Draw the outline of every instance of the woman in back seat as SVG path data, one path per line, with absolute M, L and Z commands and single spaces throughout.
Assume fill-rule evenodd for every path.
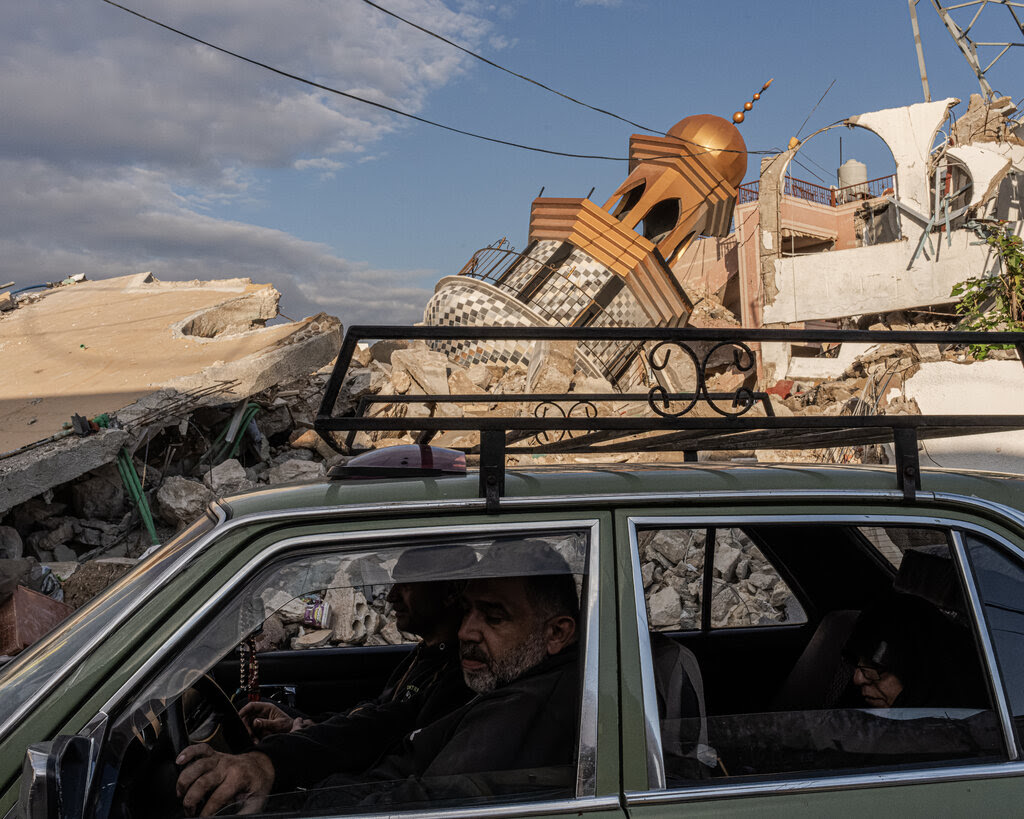
M 907 707 L 987 707 L 988 703 L 973 641 L 966 629 L 950 620 L 928 602 L 916 596 L 894 593 L 860 614 L 844 649 L 844 655 L 855 667 L 852 680 L 865 704 L 874 708 Z

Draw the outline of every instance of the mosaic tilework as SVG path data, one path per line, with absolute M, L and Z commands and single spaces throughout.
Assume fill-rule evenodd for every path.
M 646 371 L 638 357 L 618 379 L 613 378 L 614 372 L 619 369 L 620 356 L 629 355 L 636 346 L 628 343 L 608 341 L 610 342 L 593 342 L 587 345 L 593 357 L 602 363 L 602 374 L 621 389 L 628 390 L 646 383 L 647 376 Z M 625 287 L 595 319 L 591 326 L 598 327 L 633 326 L 646 326 L 648 321 L 639 304 L 631 292 Z
M 517 304 L 511 303 L 506 295 L 497 289 L 482 283 L 451 284 L 435 292 L 424 311 L 424 323 L 433 326 L 533 326 L 538 323 L 527 315 L 516 310 Z M 474 341 L 434 341 L 429 343 L 433 349 L 443 352 L 452 362 L 465 366 L 476 363 L 527 364 L 532 343 L 511 341 L 478 342 Z
M 498 287 L 513 294 L 518 293 L 522 290 L 545 261 L 552 256 L 556 249 L 560 246 L 561 242 L 557 240 L 540 240 L 529 255 L 529 259 L 524 259 Z
M 569 326 L 588 308 L 599 291 L 615 274 L 576 247 L 562 265 L 558 275 L 551 275 L 527 306 L 517 302 L 514 297 L 532 278 L 540 264 L 525 263 L 498 287 L 476 280 L 448 284 L 433 295 L 424 311 L 424 323 L 435 326 L 535 326 L 545 323 Z M 636 346 L 621 342 L 600 342 L 580 345 L 579 354 L 583 369 L 602 375 L 614 383 L 613 373 L 620 372 L 617 387 L 630 389 L 647 384 L 647 373 L 639 357 L 635 357 L 624 371 L 620 368 L 623 357 L 629 357 Z M 525 342 L 500 342 L 453 341 L 430 343 L 434 349 L 444 352 L 453 362 L 466 366 L 476 363 L 528 364 L 533 345 Z M 591 324 L 597 327 L 620 326 L 647 326 L 648 320 L 629 288 L 623 288 Z M 547 239 L 536 246 L 530 256 L 546 260 L 562 243 Z
M 558 270 L 560 275 L 552 275 L 529 303 L 555 324 L 570 325 L 586 309 L 604 284 L 615 274 L 576 247 Z

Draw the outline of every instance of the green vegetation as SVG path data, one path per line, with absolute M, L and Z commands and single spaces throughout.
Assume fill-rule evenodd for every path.
M 1012 232 L 1009 226 L 981 224 L 975 228 L 985 243 L 996 249 L 1000 259 L 1000 272 L 996 275 L 970 278 L 954 286 L 950 295 L 957 298 L 956 313 L 964 318 L 960 326 L 961 330 L 979 330 L 1024 331 L 1024 240 Z M 981 345 L 971 345 L 970 352 L 978 360 L 985 359 L 992 349 L 1007 349 L 1006 345 Z

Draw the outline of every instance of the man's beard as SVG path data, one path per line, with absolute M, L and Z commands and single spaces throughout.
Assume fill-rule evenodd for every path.
M 486 664 L 483 668 L 472 671 L 463 669 L 465 683 L 473 691 L 479 694 L 490 692 L 517 679 L 546 658 L 547 650 L 542 627 L 540 627 L 519 645 L 499 656 L 489 657 L 479 644 L 466 644 L 461 646 L 460 653 L 462 658 L 478 661 Z

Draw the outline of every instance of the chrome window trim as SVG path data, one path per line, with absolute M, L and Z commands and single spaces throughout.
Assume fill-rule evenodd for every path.
M 658 720 L 658 711 L 646 600 L 639 560 L 637 529 L 631 517 L 628 522 L 628 534 L 637 625 L 642 685 L 642 698 L 644 710 L 644 728 L 646 739 L 648 783 L 663 790 L 666 786 L 666 781 L 660 724 Z
M 963 536 L 960 530 L 951 531 L 953 548 L 961 578 L 967 591 L 968 603 L 972 612 L 976 635 L 981 642 L 983 649 L 983 659 L 987 666 L 997 703 L 997 708 L 1003 729 L 1009 759 L 1015 760 L 1019 757 L 1009 705 L 996 657 L 983 606 L 973 574 L 969 569 L 969 563 Z
M 959 570 L 972 580 L 966 584 L 970 595 L 975 627 L 984 634 L 981 641 L 984 662 L 992 677 L 996 692 L 995 704 L 1009 760 L 999 766 L 1012 766 L 1018 757 L 1012 721 L 987 627 L 987 622 L 975 607 L 976 589 L 963 552 L 963 542 L 958 530 L 967 530 L 984 536 L 1023 558 L 1021 550 L 1003 537 L 977 524 L 937 516 L 832 513 L 818 514 L 765 514 L 669 515 L 635 515 L 627 518 L 635 589 L 640 575 L 637 534 L 638 526 L 716 527 L 749 524 L 806 523 L 831 523 L 847 525 L 862 525 L 870 523 L 884 523 L 904 525 L 938 526 L 947 529 L 955 538 L 960 538 L 960 550 L 954 549 Z M 647 647 L 646 655 L 641 656 L 643 695 L 645 711 L 652 700 L 656 703 L 653 673 L 648 634 L 638 633 L 638 644 Z M 651 742 L 649 721 L 644 725 L 648 733 L 648 757 L 657 750 L 659 757 L 653 762 L 648 758 L 648 771 L 654 768 L 662 771 L 660 788 L 664 788 L 664 762 L 661 741 Z M 642 596 L 638 603 L 638 630 L 646 628 L 646 602 Z M 789 788 L 791 783 L 780 783 L 781 787 Z M 684 791 L 676 789 L 668 792 L 677 794 Z M 639 615 L 643 610 L 643 624 Z
M 586 625 L 583 636 L 583 644 L 581 653 L 584 658 L 582 688 L 580 699 L 580 732 L 578 752 L 576 798 L 591 797 L 596 793 L 596 782 L 598 758 L 599 660 L 599 613 L 601 602 L 599 591 L 599 570 L 600 534 L 598 520 L 581 522 L 580 526 L 589 525 L 589 538 L 585 583 L 586 593 L 585 608 Z M 525 526 L 516 527 L 525 530 Z
M 451 536 L 455 530 L 461 535 L 494 535 L 527 532 L 536 534 L 569 530 L 587 530 L 590 539 L 586 569 L 595 580 L 599 575 L 599 521 L 592 518 L 510 523 L 471 524 L 455 527 L 451 524 L 365 531 L 314 534 L 287 538 L 266 549 L 243 566 L 153 653 L 133 675 L 110 697 L 100 710 L 106 715 L 117 713 L 139 684 L 175 649 L 179 651 L 188 634 L 214 610 L 220 607 L 221 602 L 276 556 L 297 547 L 340 545 L 347 543 L 368 544 L 378 541 L 431 537 L 440 534 Z M 577 799 L 593 797 L 596 784 L 598 717 L 598 685 L 599 651 L 598 628 L 599 584 L 587 582 L 586 627 L 582 652 L 584 659 L 584 675 L 580 703 L 580 728 L 577 771 Z
M 1014 522 L 1019 527 L 1024 528 L 1024 511 L 996 502 L 973 496 L 964 496 L 948 493 L 934 493 L 934 498 L 936 502 L 952 505 L 962 505 L 973 511 L 980 509 L 990 512 Z
M 485 512 L 484 499 L 455 499 L 318 507 L 303 510 L 283 509 L 228 518 L 219 502 L 210 505 L 218 521 L 215 528 L 192 544 L 177 561 L 138 593 L 108 624 L 108 628 L 83 644 L 61 669 L 38 687 L 0 727 L 0 741 L 42 699 L 53 691 L 108 635 L 151 598 L 160 588 L 187 568 L 210 542 L 239 527 L 278 520 L 306 521 L 332 517 L 343 519 L 375 514 L 430 512 Z M 708 492 L 619 493 L 502 498 L 501 507 L 509 511 L 556 506 L 561 508 L 574 504 L 584 508 L 597 505 L 676 503 L 698 505 L 723 501 L 753 503 L 763 500 L 870 502 L 901 504 L 905 502 L 902 492 L 895 490 L 837 490 L 760 490 Z M 955 494 L 918 491 L 917 503 L 938 502 L 998 517 L 1024 529 L 1024 513 L 1001 504 L 974 497 Z M 1024 556 L 1021 551 L 1013 547 L 1018 556 Z
M 403 819 L 476 819 L 476 817 L 492 817 L 499 819 L 506 817 L 519 817 L 542 816 L 554 814 L 578 814 L 609 810 L 619 812 L 620 804 L 619 795 L 600 797 L 588 797 L 580 799 L 553 800 L 505 805 L 489 806 L 483 805 L 464 808 L 451 808 L 427 810 L 394 811 L 387 813 L 387 817 L 403 817 Z M 347 813 L 332 815 L 341 819 L 358 819 L 371 817 L 381 819 L 385 815 L 379 812 L 371 814 L 355 814 Z M 329 819 L 331 815 L 325 815 L 325 819 Z
M 710 800 L 751 796 L 766 796 L 811 793 L 901 785 L 914 785 L 947 782 L 962 782 L 1024 775 L 1024 763 L 999 763 L 995 764 L 881 773 L 875 773 L 738 784 L 731 784 L 665 791 L 632 791 L 625 794 L 626 806 Z

